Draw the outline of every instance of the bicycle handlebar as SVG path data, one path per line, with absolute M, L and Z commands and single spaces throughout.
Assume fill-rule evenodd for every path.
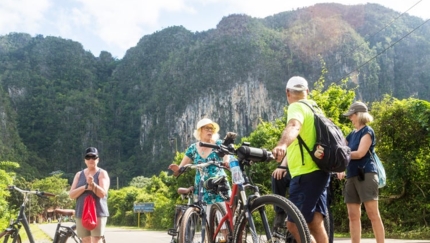
M 267 162 L 275 159 L 272 153 L 265 149 L 250 147 L 248 142 L 244 142 L 238 149 L 234 149 L 233 143 L 226 145 L 223 144 L 219 145 L 201 142 L 198 144 L 203 147 L 208 147 L 212 148 L 217 149 L 217 153 L 222 157 L 227 154 L 232 155 L 236 155 L 240 161 L 247 160 L 245 161 L 262 162 Z
M 7 188 L 7 190 L 15 190 L 23 194 L 34 194 L 40 197 L 47 197 L 47 196 L 51 197 L 55 197 L 56 195 L 52 193 L 36 190 L 24 190 L 17 187 L 13 185 L 9 185 Z
M 180 168 L 179 174 L 178 176 L 182 174 L 189 169 L 193 169 L 198 170 L 198 169 L 207 167 L 210 165 L 214 165 L 221 168 L 224 168 L 223 164 L 222 166 L 222 161 L 211 160 L 206 162 L 198 164 L 187 164 Z

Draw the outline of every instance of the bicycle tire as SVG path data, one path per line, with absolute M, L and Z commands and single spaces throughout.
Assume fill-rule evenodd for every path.
M 251 201 L 250 206 L 249 206 L 256 229 L 256 236 L 260 239 L 257 241 L 261 243 L 266 242 L 287 242 L 292 239 L 287 237 L 287 235 L 273 235 L 272 228 L 270 222 L 273 222 L 276 214 L 274 208 L 276 206 L 284 210 L 288 216 L 293 219 L 297 226 L 302 243 L 311 243 L 311 237 L 309 229 L 303 216 L 297 207 L 290 201 L 284 197 L 273 194 L 269 194 L 258 197 Z M 249 232 L 248 220 L 244 212 L 242 212 L 239 217 L 234 228 L 234 242 L 239 243 L 253 242 L 251 232 Z
M 227 243 L 231 242 L 233 235 L 233 231 L 231 227 L 228 218 L 223 224 L 224 227 L 225 225 L 226 229 L 225 236 L 221 229 L 218 233 L 219 234 L 215 235 L 215 231 L 219 225 L 219 222 L 222 217 L 226 215 L 226 213 L 224 207 L 219 203 L 215 203 L 210 207 L 209 218 L 209 225 L 208 238 L 210 243 L 218 243 L 223 241 L 218 241 L 221 237 L 225 239 Z
M 5 230 L 1 232 L 0 235 L 0 239 L 2 239 L 7 233 L 8 235 L 8 231 Z
M 326 209 L 326 214 L 328 214 L 324 217 L 323 221 L 324 227 L 326 231 L 328 239 L 329 239 L 329 243 L 332 243 L 332 241 L 330 241 L 334 239 L 331 239 L 330 238 L 331 230 L 334 230 L 332 229 L 331 228 L 330 223 L 331 217 L 330 213 L 328 209 Z
M 180 226 L 178 243 L 207 243 L 208 241 L 207 232 L 208 234 L 208 225 L 205 221 L 205 242 L 202 241 L 202 221 L 207 219 L 202 217 L 200 213 L 200 209 L 196 207 L 189 207 L 185 212 L 183 216 L 182 221 Z
M 3 243 L 13 243 L 11 242 L 18 243 L 22 243 L 21 238 L 19 234 L 6 234 L 4 237 Z

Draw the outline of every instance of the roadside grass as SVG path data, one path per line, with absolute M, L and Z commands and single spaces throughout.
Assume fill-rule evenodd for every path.
M 36 243 L 48 243 L 52 242 L 52 239 L 44 232 L 39 228 L 37 224 L 30 224 L 30 230 Z M 25 243 L 25 242 L 29 242 L 27 234 L 26 234 L 24 229 L 22 228 L 20 231 L 21 240 Z

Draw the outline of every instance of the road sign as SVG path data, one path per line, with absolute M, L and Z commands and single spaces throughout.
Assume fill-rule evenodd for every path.
M 148 202 L 150 203 L 135 203 L 133 207 L 133 209 L 134 213 L 138 213 L 153 212 L 154 210 L 154 203 L 152 202 Z

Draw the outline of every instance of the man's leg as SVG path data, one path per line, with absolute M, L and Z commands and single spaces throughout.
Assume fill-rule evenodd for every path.
M 272 192 L 277 195 L 285 196 L 290 182 L 290 176 L 287 170 L 287 173 L 281 179 L 277 180 L 273 175 L 271 179 L 272 183 Z M 275 207 L 275 212 L 277 213 L 274 224 L 275 227 L 285 226 L 285 222 L 286 214 L 281 208 L 277 207 Z
M 308 224 L 309 228 L 314 239 L 318 242 L 328 242 L 328 235 L 325 229 L 323 221 L 324 217 L 327 213 L 327 190 L 329 182 L 329 174 L 322 171 L 315 171 L 310 173 L 294 177 L 291 181 L 289 191 L 290 189 L 290 199 L 299 209 L 302 212 L 303 216 Z M 295 230 L 294 225 L 290 231 L 294 234 L 296 229 Z M 287 221 L 293 222 L 290 217 Z
M 276 194 L 277 195 L 286 196 L 287 190 L 289 186 L 290 181 L 290 177 L 289 173 L 285 173 L 287 174 L 279 180 L 278 180 L 272 176 L 271 178 L 272 184 L 272 193 Z M 278 210 L 275 211 L 279 212 Z

